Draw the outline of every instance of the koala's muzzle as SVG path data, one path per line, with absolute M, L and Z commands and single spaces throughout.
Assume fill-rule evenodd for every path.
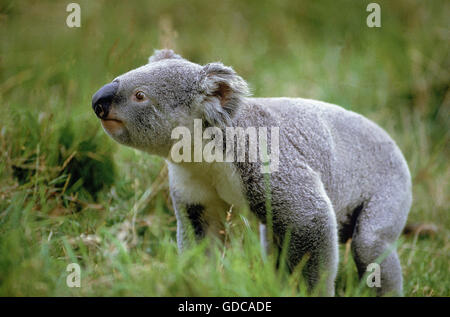
M 118 89 L 119 83 L 117 81 L 107 84 L 101 88 L 93 95 L 92 100 L 92 107 L 94 111 L 98 118 L 103 119 L 107 118 L 110 108 L 113 99 Z

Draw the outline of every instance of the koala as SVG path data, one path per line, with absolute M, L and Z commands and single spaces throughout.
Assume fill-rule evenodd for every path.
M 219 237 L 226 213 L 231 207 L 238 211 L 247 208 L 259 218 L 262 244 L 268 247 L 267 234 L 270 229 L 273 245 L 286 248 L 288 266 L 293 270 L 303 258 L 307 259 L 302 272 L 310 290 L 325 282 L 321 295 L 334 296 L 336 275 L 338 267 L 338 244 L 351 239 L 351 249 L 360 277 L 364 275 L 370 263 L 380 263 L 381 285 L 377 290 L 377 295 L 402 295 L 402 272 L 395 244 L 405 224 L 412 201 L 410 172 L 400 149 L 385 131 L 369 119 L 336 105 L 314 100 L 298 98 L 251 98 L 247 83 L 231 68 L 219 63 L 212 63 L 202 66 L 191 62 L 169 50 L 156 50 L 147 64 L 119 76 L 96 92 L 92 99 L 92 106 L 106 133 L 117 142 L 164 158 L 168 165 L 170 193 L 177 220 L 177 243 L 181 252 L 204 237 Z M 202 128 L 213 127 L 223 131 L 229 128 L 279 127 L 279 168 L 269 174 L 261 171 L 263 160 L 211 161 L 175 162 L 170 152 L 176 141 L 171 132 L 177 127 L 185 127 L 192 132 L 195 119 L 202 119 Z

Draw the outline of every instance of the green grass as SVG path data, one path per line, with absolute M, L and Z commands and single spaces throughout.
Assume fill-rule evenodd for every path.
M 155 48 L 170 47 L 192 61 L 203 64 L 218 60 L 233 67 L 250 83 L 254 96 L 295 96 L 318 99 L 338 104 L 367 116 L 386 129 L 398 143 L 408 161 L 413 179 L 414 200 L 409 219 L 409 223 L 432 223 L 438 230 L 432 235 L 403 236 L 398 244 L 404 275 L 404 291 L 407 296 L 450 296 L 449 143 L 450 75 L 448 1 L 378 1 L 382 8 L 382 28 L 372 29 L 365 26 L 367 1 L 280 1 L 276 3 L 261 1 L 159 1 L 126 2 L 79 1 L 82 11 L 82 28 L 66 28 L 65 2 L 41 1 L 1 1 L 0 9 L 0 296 L 141 296 L 306 296 L 302 280 L 274 267 L 274 258 L 263 259 L 260 252 L 256 221 L 250 213 L 232 213 L 227 228 L 227 246 L 214 246 L 205 252 L 207 242 L 179 257 L 175 239 L 176 222 L 168 194 L 167 177 L 162 160 L 115 144 L 101 129 L 90 107 L 91 95 L 102 85 L 122 73 L 143 64 Z M 359 283 L 353 261 L 342 246 L 336 294 L 340 296 L 371 296 L 373 292 Z M 66 266 L 73 262 L 80 263 L 82 270 L 82 288 L 68 288 Z

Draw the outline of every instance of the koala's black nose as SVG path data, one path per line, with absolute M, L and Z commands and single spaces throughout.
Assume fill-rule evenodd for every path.
M 119 83 L 115 81 L 105 85 L 101 88 L 93 95 L 92 100 L 92 107 L 96 115 L 101 119 L 107 118 L 109 112 L 113 97 L 114 97 L 118 89 Z

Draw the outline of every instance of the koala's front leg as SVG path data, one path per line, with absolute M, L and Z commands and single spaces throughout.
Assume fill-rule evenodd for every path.
M 212 186 L 202 178 L 202 172 L 201 168 L 195 169 L 195 166 L 183 166 L 169 163 L 168 167 L 170 192 L 177 220 L 177 242 L 180 252 L 184 250 L 206 236 L 221 239 L 220 231 L 224 229 L 224 221 L 229 207 L 218 195 L 213 186 Z
M 190 204 L 182 202 L 175 197 L 177 196 L 172 194 L 172 200 L 175 211 L 177 222 L 177 243 L 178 247 L 181 252 L 187 249 L 205 236 L 206 226 L 203 219 L 204 215 L 205 207 L 200 204 Z
M 290 197 L 286 197 L 287 193 L 281 193 L 278 201 L 276 192 L 274 192 L 273 211 L 273 229 L 279 248 L 284 246 L 284 239 L 288 237 L 287 262 L 292 271 L 305 256 L 307 260 L 302 272 L 307 281 L 310 291 L 320 284 L 319 282 L 324 281 L 326 286 L 325 292 L 319 292 L 320 296 L 334 296 L 335 288 L 334 284 L 338 266 L 338 244 L 336 219 L 331 203 L 326 194 L 320 180 L 304 180 L 302 184 L 303 188 L 295 192 L 289 192 Z
M 177 220 L 177 243 L 180 251 L 185 250 L 202 239 L 207 236 L 213 241 L 223 241 L 224 236 L 220 233 L 224 230 L 226 211 L 229 210 L 229 206 L 224 202 L 220 200 L 206 203 L 187 203 L 186 200 L 176 198 L 176 194 L 171 194 Z
M 325 280 L 326 288 L 325 292 L 320 292 L 319 295 L 324 296 L 334 296 L 335 284 L 334 285 L 338 264 L 338 245 L 336 229 L 336 221 L 329 207 L 322 206 L 315 210 L 315 214 L 309 215 L 306 219 L 302 217 L 285 217 L 281 219 L 274 219 L 274 231 L 280 240 L 280 248 L 283 244 L 283 240 L 287 232 L 289 240 L 287 258 L 289 267 L 293 270 L 305 256 L 307 260 L 303 270 L 303 274 L 307 281 L 310 292 L 318 285 L 321 279 Z

